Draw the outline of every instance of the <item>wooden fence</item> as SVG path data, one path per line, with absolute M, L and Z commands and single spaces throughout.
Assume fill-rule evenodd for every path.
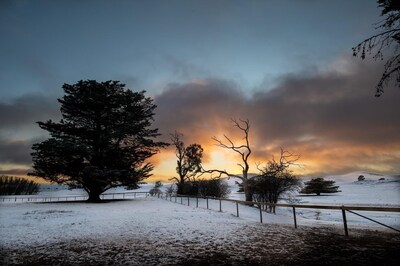
M 88 199 L 88 195 L 56 196 L 47 196 L 20 195 L 16 196 L 0 196 L 0 202 L 50 202 L 71 201 L 83 201 Z M 121 193 L 107 193 L 101 194 L 101 200 L 122 199 L 126 199 L 140 197 L 144 197 L 142 196 L 148 197 L 150 194 L 147 192 L 125 192 Z
M 386 207 L 364 206 L 348 206 L 340 205 L 342 206 L 328 205 L 312 205 L 292 204 L 270 203 L 260 202 L 246 201 L 231 199 L 211 197 L 197 197 L 185 195 L 172 194 L 164 193 L 158 193 L 157 196 L 163 198 L 167 200 L 174 201 L 171 199 L 175 198 L 175 202 L 180 201 L 181 204 L 187 203 L 188 206 L 190 206 L 190 199 L 196 199 L 196 207 L 199 207 L 199 199 L 206 199 L 206 208 L 209 209 L 209 200 L 214 200 L 219 201 L 219 211 L 223 212 L 222 211 L 222 201 L 231 202 L 236 203 L 236 216 L 239 217 L 239 204 L 250 206 L 255 206 L 259 209 L 260 221 L 263 224 L 262 206 L 275 207 L 283 207 L 292 209 L 294 226 L 296 229 L 297 227 L 296 209 L 316 209 L 337 210 L 341 210 L 342 213 L 343 223 L 345 234 L 347 237 L 349 235 L 348 230 L 348 225 L 347 221 L 346 212 L 348 212 L 373 222 L 400 233 L 400 229 L 395 228 L 360 214 L 353 211 L 389 212 L 393 212 L 400 213 L 400 207 Z

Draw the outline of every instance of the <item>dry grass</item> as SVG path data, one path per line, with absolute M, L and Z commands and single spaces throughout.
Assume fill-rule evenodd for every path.
M 139 237 L 133 233 L 113 238 L 85 239 L 77 239 L 46 245 L 16 249 L 8 248 L 1 248 L 2 265 L 148 265 L 375 265 L 396 265 L 400 258 L 400 234 L 363 230 L 350 230 L 350 237 L 344 237 L 340 229 L 303 227 L 299 229 L 276 225 L 257 225 L 253 224 L 234 235 L 227 234 L 225 237 L 215 238 L 211 235 L 201 235 L 192 242 L 186 239 L 178 240 L 176 236 L 164 235 L 160 238 L 155 239 Z

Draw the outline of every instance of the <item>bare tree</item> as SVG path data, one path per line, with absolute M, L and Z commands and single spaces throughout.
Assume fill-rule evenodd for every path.
M 384 92 L 383 87 L 388 84 L 391 79 L 394 78 L 396 87 L 400 87 L 400 5 L 397 0 L 378 0 L 379 7 L 383 8 L 381 16 L 386 16 L 385 19 L 378 23 L 376 28 L 382 31 L 368 38 L 361 42 L 356 46 L 352 48 L 354 57 L 360 55 L 361 59 L 366 59 L 366 53 L 373 54 L 373 58 L 383 60 L 385 52 L 389 54 L 389 56 L 384 66 L 384 71 L 376 87 L 376 92 L 375 96 L 378 97 Z
M 185 147 L 184 142 L 180 139 L 184 136 L 176 131 L 174 134 L 171 134 L 171 140 L 176 149 L 177 164 L 176 171 L 179 177 L 173 177 L 169 180 L 175 180 L 177 185 L 177 194 L 184 194 L 185 183 L 189 181 L 201 172 L 201 165 L 203 153 L 203 149 L 200 145 L 195 143 Z
M 287 192 L 292 191 L 300 187 L 300 180 L 295 176 L 293 174 L 289 167 L 295 165 L 301 166 L 295 162 L 301 157 L 291 153 L 281 148 L 279 160 L 275 160 L 274 156 L 262 169 L 258 164 L 257 168 L 260 172 L 259 176 L 254 177 L 250 185 L 250 188 L 253 192 L 255 201 L 276 204 L 281 196 L 283 194 Z M 270 206 L 268 211 L 275 213 L 275 206 Z
M 237 164 L 242 168 L 242 175 L 238 175 L 230 173 L 225 170 L 219 170 L 215 169 L 211 170 L 203 170 L 203 172 L 208 173 L 219 173 L 219 178 L 223 175 L 230 177 L 234 177 L 239 178 L 242 182 L 243 189 L 245 194 L 246 201 L 252 201 L 252 194 L 248 186 L 248 179 L 249 165 L 248 161 L 252 151 L 251 150 L 249 140 L 249 136 L 250 124 L 248 119 L 245 120 L 239 119 L 239 121 L 235 119 L 231 119 L 233 123 L 233 126 L 237 128 L 243 132 L 244 136 L 244 144 L 239 145 L 235 145 L 232 140 L 228 136 L 224 135 L 225 142 L 215 137 L 211 138 L 217 143 L 216 145 L 222 148 L 231 150 L 240 155 L 242 162 Z

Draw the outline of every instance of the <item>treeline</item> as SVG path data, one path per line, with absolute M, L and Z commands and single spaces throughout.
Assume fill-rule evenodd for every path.
M 182 188 L 181 193 L 177 193 L 177 184 L 173 185 L 166 190 L 167 193 L 175 193 L 185 195 L 204 197 L 214 197 L 223 198 L 227 197 L 230 193 L 229 185 L 225 180 L 219 179 L 200 179 L 196 180 L 193 180 L 185 182 Z M 152 195 L 163 192 L 159 188 L 164 185 L 158 180 L 155 184 L 154 188 L 150 189 L 149 193 Z
M 205 197 L 215 197 L 224 198 L 228 196 L 230 192 L 229 187 L 226 181 L 221 179 L 200 179 L 196 180 L 185 182 L 183 189 L 183 194 L 188 195 L 198 196 Z
M 39 184 L 38 184 L 33 181 L 29 181 L 25 179 L 17 177 L 2 175 L 0 175 L 0 195 L 28 195 L 37 194 L 39 190 Z

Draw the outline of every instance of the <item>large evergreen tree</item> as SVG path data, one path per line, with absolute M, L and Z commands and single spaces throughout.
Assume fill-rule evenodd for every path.
M 38 176 L 47 180 L 72 186 L 80 186 L 88 192 L 90 202 L 99 202 L 101 193 L 113 187 L 121 186 L 136 187 L 139 182 L 150 176 L 153 165 L 145 160 L 158 152 L 160 147 L 165 147 L 165 143 L 153 141 L 158 135 L 158 129 L 150 129 L 153 118 L 155 106 L 152 99 L 145 97 L 145 91 L 133 92 L 117 81 L 98 82 L 94 80 L 87 80 L 71 85 L 64 83 L 63 87 L 65 94 L 62 98 L 57 100 L 61 103 L 61 111 L 63 119 L 57 123 L 50 120 L 46 122 L 38 122 L 39 126 L 50 133 L 50 138 L 40 143 L 34 144 L 32 156 L 34 170 L 30 175 Z
M 315 178 L 310 181 L 306 182 L 305 183 L 306 186 L 302 189 L 300 193 L 309 194 L 315 194 L 319 195 L 322 193 L 334 193 L 341 192 L 338 190 L 339 186 L 335 186 L 335 181 L 331 180 L 325 180 L 322 178 Z

